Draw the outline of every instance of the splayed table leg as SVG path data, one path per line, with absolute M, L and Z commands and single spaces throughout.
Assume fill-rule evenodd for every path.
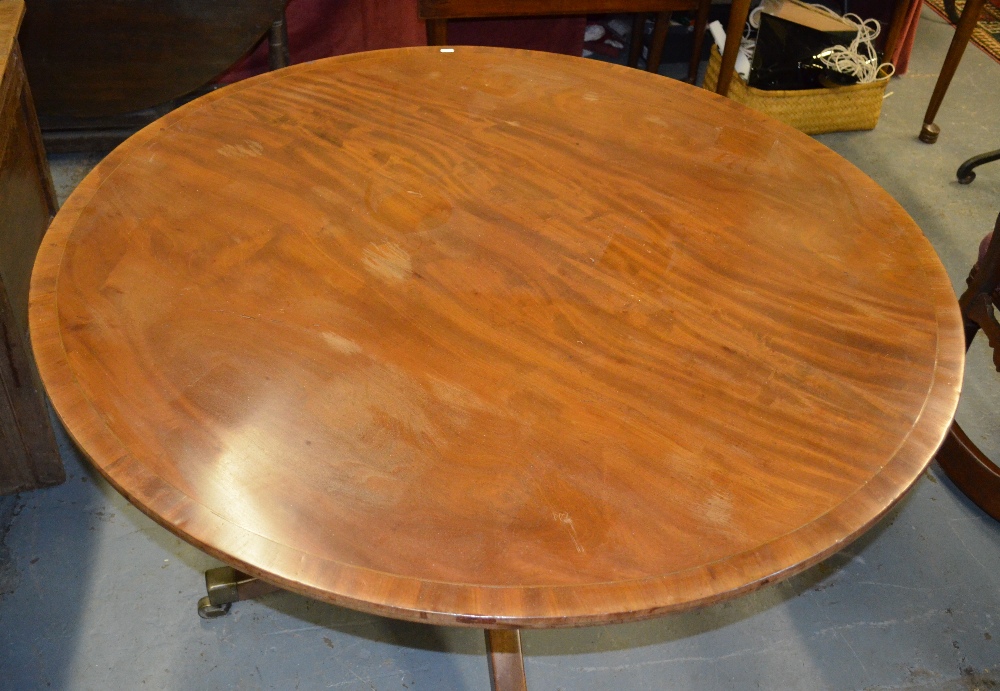
M 494 691 L 526 691 L 527 689 L 521 649 L 520 634 L 519 630 L 486 630 L 485 633 L 491 682 L 491 686 Z

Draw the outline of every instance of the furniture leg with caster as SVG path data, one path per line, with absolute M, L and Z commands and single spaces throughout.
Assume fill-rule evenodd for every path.
M 230 610 L 232 603 L 257 598 L 278 590 L 277 587 L 230 567 L 226 566 L 212 569 L 205 572 L 207 596 L 201 598 L 198 602 L 198 615 L 205 620 L 225 616 Z
M 922 142 L 932 144 L 936 142 L 940 133 L 940 128 L 934 121 L 952 79 L 956 71 L 980 16 L 985 0 L 969 0 L 966 4 L 953 38 L 927 108 L 919 137 Z

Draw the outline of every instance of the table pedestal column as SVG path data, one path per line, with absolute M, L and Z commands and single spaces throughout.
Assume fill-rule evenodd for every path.
M 520 634 L 518 630 L 486 630 L 485 633 L 491 682 L 491 686 L 494 691 L 527 691 L 526 681 L 521 650 Z

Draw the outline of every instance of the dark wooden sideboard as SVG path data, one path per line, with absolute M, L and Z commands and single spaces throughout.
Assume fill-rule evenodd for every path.
M 25 10 L 23 0 L 0 0 L 0 192 L 0 371 L 0 495 L 60 483 L 65 479 L 48 412 L 29 344 L 27 319 L 29 282 L 35 254 L 57 206 L 55 195 L 16 36 Z
M 91 0 L 26 0 L 27 10 L 20 36 L 27 71 L 47 149 L 51 152 L 86 150 L 109 150 L 133 133 L 204 89 L 205 85 L 251 50 L 270 31 L 270 44 L 280 43 L 278 52 L 285 51 L 283 13 L 285 0 L 176 0 L 95 2 Z

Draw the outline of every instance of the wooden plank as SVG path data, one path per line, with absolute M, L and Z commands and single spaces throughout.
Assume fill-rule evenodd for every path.
M 24 0 L 0 0 L 0 72 L 6 73 L 7 62 L 11 57 L 25 11 Z
M 65 479 L 40 382 L 31 354 L 28 338 L 28 293 L 34 257 L 50 220 L 56 209 L 56 200 L 15 35 L 24 8 L 20 0 L 0 1 L 0 45 L 7 50 L 2 61 L 4 69 L 0 83 L 0 494 L 57 484 Z
M 7 347 L 12 340 L 7 328 L 7 323 L 10 313 L 2 283 L 0 283 L 0 360 L 0 494 L 12 493 L 30 487 L 33 479 L 28 453 L 20 434 L 13 407 L 18 383 L 17 375 L 7 354 Z
M 47 406 L 24 338 L 19 334 L 5 290 L 0 282 L 0 384 L 2 388 L 0 399 L 0 438 L 4 445 L 0 449 L 0 494 L 4 494 L 58 484 L 66 479 L 51 426 Z
M 28 144 L 33 153 L 39 181 L 43 189 L 46 204 L 49 214 L 49 221 L 54 216 L 58 208 L 58 202 L 50 170 L 30 87 L 25 75 L 23 59 L 19 44 L 15 41 L 13 56 L 17 64 L 17 69 L 21 77 L 22 86 L 20 96 L 21 116 L 23 120 L 28 138 Z

